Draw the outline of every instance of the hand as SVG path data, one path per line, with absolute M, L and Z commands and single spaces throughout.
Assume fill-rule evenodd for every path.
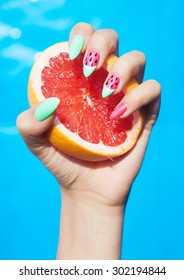
M 134 111 L 144 106 L 146 119 L 143 129 L 137 143 L 131 151 L 124 155 L 112 161 L 98 162 L 87 162 L 76 159 L 58 151 L 50 144 L 45 136 L 45 132 L 49 129 L 54 120 L 54 114 L 42 122 L 38 122 L 34 116 L 35 106 L 19 115 L 17 119 L 17 126 L 23 138 L 31 152 L 36 155 L 57 179 L 61 187 L 63 203 L 63 217 L 60 225 L 68 229 L 72 227 L 72 219 L 77 221 L 83 229 L 84 239 L 86 236 L 86 220 L 85 213 L 96 219 L 93 226 L 98 225 L 97 228 L 101 228 L 100 221 L 107 219 L 107 228 L 111 233 L 109 237 L 112 247 L 105 254 L 97 253 L 99 244 L 92 254 L 90 246 L 88 253 L 82 252 L 81 255 L 70 255 L 69 251 L 74 250 L 69 245 L 63 246 L 64 256 L 60 249 L 58 255 L 63 258 L 119 258 L 119 252 L 123 211 L 130 188 L 140 168 L 152 128 L 157 118 L 160 104 L 160 94 L 161 88 L 157 81 L 151 80 L 141 83 L 143 78 L 145 65 L 145 58 L 144 54 L 137 51 L 132 51 L 120 57 L 113 66 L 108 76 L 116 73 L 118 80 L 118 85 L 111 94 L 115 94 L 119 92 L 132 77 L 136 78 L 140 85 L 127 94 L 122 100 L 123 110 L 119 110 L 112 115 L 112 118 L 119 117 L 126 117 Z M 118 37 L 115 31 L 109 29 L 99 30 L 95 31 L 91 26 L 85 23 L 79 23 L 72 28 L 70 35 L 70 48 L 75 35 L 80 34 L 84 39 L 83 45 L 80 51 L 85 53 L 84 58 L 90 49 L 96 49 L 99 57 L 98 63 L 95 70 L 100 68 L 109 54 L 118 52 L 117 47 Z M 67 234 L 64 229 L 61 233 L 60 242 L 63 244 Z M 111 226 L 113 221 L 117 231 L 113 237 Z M 119 241 L 114 243 L 113 239 L 115 235 L 119 236 Z M 75 216 L 77 211 L 81 216 L 81 220 Z M 82 244 L 82 240 L 78 241 L 81 250 Z M 89 242 L 94 243 L 93 237 Z M 67 216 L 70 221 L 68 226 Z M 79 226 L 76 226 L 76 231 L 78 231 Z M 93 73 L 85 73 L 86 76 Z M 104 94 L 110 94 L 107 90 Z M 113 219 L 108 218 L 113 216 Z

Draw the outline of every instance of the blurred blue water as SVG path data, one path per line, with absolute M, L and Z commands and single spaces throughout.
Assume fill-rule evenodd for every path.
M 184 77 L 183 64 L 184 35 L 183 2 L 179 0 L 124 1 L 118 0 L 114 3 L 110 1 L 99 1 L 87 2 L 82 0 L 78 6 L 76 1 L 68 0 L 11 0 L 0 2 L 0 65 L 1 69 L 0 82 L 1 95 L 0 110 L 1 174 L 0 187 L 0 259 L 54 259 L 56 254 L 59 225 L 60 198 L 59 189 L 55 180 L 35 157 L 29 152 L 18 133 L 15 126 L 15 120 L 17 115 L 28 107 L 26 91 L 29 72 L 37 54 L 50 45 L 60 41 L 68 40 L 69 31 L 74 24 L 80 21 L 85 21 L 91 24 L 96 28 L 113 28 L 119 33 L 120 41 L 120 54 L 135 49 L 142 51 L 147 55 L 147 65 L 145 79 L 152 78 L 157 79 L 162 85 L 162 106 L 158 122 L 154 129 L 142 168 L 133 186 L 126 209 L 123 242 L 123 259 L 184 259 L 184 206 L 183 201 L 184 197 L 183 170 L 183 141 L 184 135 L 182 117 L 184 99 L 182 81 Z

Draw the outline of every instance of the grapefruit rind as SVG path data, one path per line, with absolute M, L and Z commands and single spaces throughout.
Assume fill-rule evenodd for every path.
M 127 137 L 124 143 L 114 147 L 110 146 L 107 146 L 100 142 L 101 143 L 96 144 L 88 142 L 79 137 L 77 133 L 74 133 L 69 130 L 61 123 L 57 117 L 56 118 L 52 127 L 48 132 L 48 139 L 56 148 L 65 153 L 73 156 L 77 158 L 89 161 L 100 161 L 117 157 L 127 152 L 133 147 L 137 140 L 143 124 L 143 117 L 140 111 L 133 112 L 133 120 L 132 129 L 126 132 L 127 133 Z M 68 41 L 63 43 L 59 43 L 52 46 L 47 49 L 39 56 L 34 65 L 31 71 L 28 86 L 28 99 L 31 106 L 39 103 L 45 99 L 44 95 L 42 94 L 41 87 L 42 83 L 41 78 L 41 73 L 44 67 L 47 66 L 47 61 L 49 67 L 49 60 L 50 58 L 58 55 L 62 52 L 69 52 Z M 113 64 L 117 59 L 116 55 L 111 54 L 107 59 L 104 67 L 109 71 Z M 135 79 L 133 79 L 125 86 L 125 91 L 127 92 L 133 88 L 138 85 Z

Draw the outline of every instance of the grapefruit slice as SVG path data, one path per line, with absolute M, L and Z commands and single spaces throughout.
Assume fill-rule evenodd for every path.
M 68 42 L 56 44 L 48 48 L 41 54 L 34 64 L 30 74 L 28 86 L 28 97 L 30 105 L 38 104 L 46 98 L 51 97 L 56 97 L 60 98 L 60 103 L 56 111 L 56 118 L 52 127 L 48 132 L 48 139 L 56 148 L 65 153 L 80 159 L 91 161 L 99 161 L 109 159 L 120 156 L 128 151 L 133 147 L 137 140 L 143 124 L 143 117 L 140 111 L 136 111 L 130 116 L 124 119 L 110 120 L 109 117 L 116 106 L 127 92 L 138 84 L 133 78 L 126 86 L 124 91 L 116 95 L 112 95 L 106 98 L 102 98 L 102 90 L 103 84 L 112 65 L 118 58 L 111 54 L 107 59 L 105 65 L 101 69 L 94 72 L 89 78 L 85 78 L 82 71 L 83 65 L 82 66 L 83 55 L 80 54 L 76 59 L 71 61 L 68 54 Z

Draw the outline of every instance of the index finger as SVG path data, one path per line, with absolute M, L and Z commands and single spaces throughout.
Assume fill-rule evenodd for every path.
M 93 27 L 89 24 L 82 22 L 77 24 L 72 28 L 72 29 L 69 36 L 69 56 L 71 60 L 75 59 L 78 55 L 86 49 L 88 42 L 90 38 L 94 32 L 95 31 Z

